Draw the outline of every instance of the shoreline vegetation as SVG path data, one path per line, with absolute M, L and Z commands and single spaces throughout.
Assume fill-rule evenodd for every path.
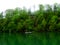
M 56 2 L 53 6 L 49 5 L 45 5 L 45 6 L 41 4 L 39 6 L 39 10 L 37 10 L 33 12 L 29 9 L 30 10 L 26 10 L 26 8 L 22 9 L 21 8 L 11 9 L 7 9 L 4 14 L 2 11 L 0 14 L 0 32 L 50 32 L 48 31 L 52 32 L 56 31 L 54 32 L 59 31 L 60 31 L 60 4 L 56 4 Z

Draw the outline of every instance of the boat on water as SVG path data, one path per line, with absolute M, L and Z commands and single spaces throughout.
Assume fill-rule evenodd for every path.
M 26 34 L 29 33 L 33 33 L 31 32 L 25 32 Z

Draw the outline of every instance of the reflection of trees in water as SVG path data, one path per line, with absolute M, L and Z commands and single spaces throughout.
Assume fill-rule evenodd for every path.
M 7 44 L 14 45 L 50 45 L 48 44 L 52 45 L 55 44 L 53 45 L 60 44 L 59 42 L 60 40 L 60 32 L 43 32 L 39 33 L 35 32 L 30 34 L 26 34 L 20 33 L 22 34 L 18 33 L 11 33 L 10 35 L 7 33 L 0 33 L 0 45 L 9 45 Z

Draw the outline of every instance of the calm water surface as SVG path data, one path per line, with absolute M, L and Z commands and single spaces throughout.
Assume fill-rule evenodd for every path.
M 30 34 L 26 34 L 14 33 L 8 34 L 10 33 L 0 33 L 0 45 L 60 45 L 60 32 L 47 32 L 49 33 L 45 32 L 35 33 L 37 32 Z

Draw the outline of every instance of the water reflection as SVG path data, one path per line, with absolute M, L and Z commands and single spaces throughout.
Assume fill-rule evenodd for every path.
M 60 45 L 60 32 L 41 32 L 39 33 L 35 32 L 31 34 L 27 34 L 17 33 L 10 33 L 12 34 L 6 33 L 0 33 L 0 45 Z

